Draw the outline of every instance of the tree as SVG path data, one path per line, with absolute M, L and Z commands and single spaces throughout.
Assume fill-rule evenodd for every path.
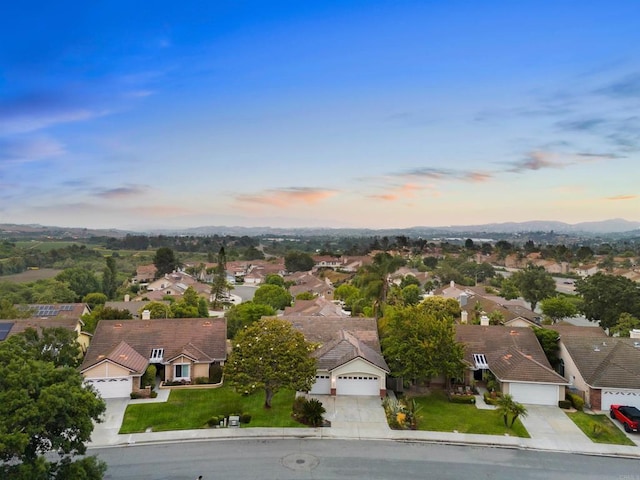
M 344 302 L 346 309 L 352 310 L 354 302 L 360 297 L 360 290 L 356 287 L 350 284 L 344 283 L 337 287 L 334 291 L 334 298 Z
M 554 324 L 561 320 L 568 317 L 574 317 L 578 314 L 578 310 L 576 304 L 564 296 L 555 296 L 542 300 L 540 303 L 543 314 L 547 317 L 551 319 Z
M 82 298 L 82 302 L 87 304 L 91 310 L 99 306 L 104 306 L 108 299 L 106 295 L 102 293 L 97 292 L 93 292 L 86 295 Z
M 0 343 L 0 477 L 8 479 L 24 479 L 45 480 L 77 478 L 92 480 L 101 480 L 107 465 L 93 457 L 75 458 L 86 453 L 85 443 L 89 441 L 94 421 L 99 421 L 105 409 L 105 404 L 92 390 L 84 385 L 82 375 L 75 368 L 67 366 L 57 366 L 52 362 L 45 359 L 16 335 Z
M 178 262 L 172 249 L 168 247 L 162 247 L 157 250 L 155 255 L 153 259 L 153 262 L 157 270 L 156 277 L 160 277 L 166 274 L 171 273 L 178 267 Z
M 150 313 L 150 318 L 154 319 L 163 318 L 173 318 L 173 310 L 169 304 L 162 302 L 154 301 L 148 303 L 142 307 L 138 313 L 141 317 L 143 311 L 147 309 Z M 188 317 L 181 317 L 184 318 L 190 318 Z
M 500 284 L 500 290 L 499 295 L 507 300 L 515 299 L 520 296 L 520 292 L 518 288 L 513 280 L 508 278 L 504 278 Z
M 306 341 L 302 333 L 294 329 L 289 322 L 271 318 L 267 318 L 255 323 L 238 333 L 234 341 L 233 349 L 224 367 L 225 374 L 237 391 L 247 394 L 262 388 L 265 393 L 265 408 L 270 408 L 273 395 L 281 389 L 286 388 L 298 391 L 309 391 L 315 381 L 316 369 L 316 359 L 310 356 L 315 346 Z
M 497 410 L 503 417 L 505 427 L 512 428 L 515 422 L 518 417 L 527 417 L 527 409 L 521 404 L 515 401 L 510 394 L 504 394 L 498 399 L 497 406 Z M 510 424 L 508 422 L 508 415 L 512 416 Z
M 640 318 L 640 284 L 622 276 L 604 274 L 599 272 L 584 279 L 579 279 L 575 284 L 576 290 L 582 297 L 583 301 L 581 309 L 588 320 L 599 321 L 599 325 L 605 329 L 609 329 L 617 324 L 621 314 L 626 312 L 637 318 Z
M 401 295 L 405 306 L 406 305 L 416 305 L 422 300 L 421 291 L 420 287 L 413 284 L 409 285 L 401 289 Z
M 415 383 L 419 379 L 432 377 L 440 374 L 444 374 L 448 384 L 450 378 L 459 376 L 463 370 L 463 346 L 455 340 L 455 325 L 453 319 L 443 314 L 436 314 L 430 311 L 422 305 L 397 308 L 388 308 L 380 322 L 380 328 L 382 335 L 381 341 L 385 358 L 391 369 L 393 375 L 403 377 Z
M 102 292 L 110 299 L 114 298 L 115 296 L 118 285 L 117 280 L 117 275 L 116 262 L 115 257 L 111 256 L 106 258 L 106 266 L 103 271 L 102 284 Z
M 270 284 L 266 284 L 259 287 L 255 292 L 253 300 L 254 303 L 268 305 L 277 310 L 282 310 L 287 306 L 291 306 L 292 297 L 290 293 L 282 287 Z
M 55 277 L 55 279 L 61 282 L 65 282 L 75 294 L 75 298 L 74 301 L 80 301 L 83 297 L 89 293 L 100 291 L 100 286 L 98 280 L 91 271 L 80 267 L 77 267 L 64 270 Z
M 526 301 L 531 303 L 531 309 L 535 310 L 536 306 L 539 301 L 552 296 L 556 294 L 556 289 L 555 282 L 550 274 L 545 271 L 543 267 L 530 264 L 526 268 L 513 274 L 512 278 L 515 284 L 518 288 L 522 296 Z
M 222 308 L 224 302 L 228 300 L 228 293 L 230 289 L 230 286 L 226 278 L 226 255 L 224 247 L 221 247 L 218 254 L 217 264 L 214 270 L 213 282 L 211 289 L 211 294 L 213 298 L 212 303 L 213 310 Z
M 315 265 L 315 262 L 312 257 L 308 253 L 297 251 L 293 251 L 286 254 L 284 258 L 285 262 L 285 267 L 288 272 L 308 271 L 312 270 Z
M 77 294 L 73 290 L 69 288 L 68 283 L 53 279 L 48 279 L 44 280 L 39 280 L 33 283 L 31 287 L 31 303 L 45 304 L 52 303 L 71 303 L 76 301 Z
M 265 284 L 269 284 L 276 285 L 283 287 L 285 286 L 285 284 L 284 280 L 280 275 L 276 274 L 268 274 L 265 279 Z
M 43 328 L 40 332 L 34 328 L 28 328 L 20 335 L 15 336 L 14 342 L 18 345 L 32 357 L 51 363 L 55 366 L 77 367 L 80 363 L 82 356 L 82 351 L 80 345 L 77 341 L 77 333 L 62 327 L 54 327 L 50 328 Z
M 640 328 L 640 319 L 637 318 L 626 312 L 623 312 L 620 316 L 616 325 L 612 326 L 610 330 L 611 335 L 617 335 L 621 337 L 629 337 L 631 330 Z
M 410 285 L 414 285 L 420 287 L 421 287 L 420 281 L 413 275 L 407 275 L 403 277 L 399 286 L 402 289 Z
M 276 315 L 276 310 L 269 305 L 255 303 L 252 301 L 248 301 L 232 307 L 224 314 L 227 320 L 227 336 L 229 339 L 233 339 L 239 331 L 249 326 L 264 317 Z
M 446 298 L 438 296 L 430 296 L 425 298 L 421 304 L 421 309 L 426 312 L 434 314 L 436 317 L 440 318 L 445 317 L 452 320 L 461 316 L 461 311 L 460 305 L 457 300 L 450 298 Z
M 386 302 L 387 294 L 389 290 L 389 275 L 405 264 L 405 260 L 399 256 L 393 256 L 385 252 L 382 252 L 375 255 L 372 263 L 368 265 L 363 266 L 354 280 L 354 284 L 361 288 L 364 297 L 373 301 L 374 313 L 377 317 L 381 316 L 384 303 Z
M 10 319 L 27 318 L 31 316 L 31 310 L 24 308 L 18 308 L 13 305 L 9 300 L 5 299 L 0 299 L 0 319 Z
M 533 330 L 550 364 L 554 369 L 559 363 L 559 353 L 560 349 L 558 341 L 559 341 L 559 334 L 554 330 L 543 328 L 537 328 L 536 326 Z

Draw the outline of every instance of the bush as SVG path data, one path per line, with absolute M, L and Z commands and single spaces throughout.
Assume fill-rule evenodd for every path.
M 141 379 L 141 387 L 143 388 L 149 386 L 152 388 L 155 386 L 155 382 L 157 370 L 155 365 L 151 364 L 147 368 Z
M 142 395 L 140 393 L 136 392 L 131 392 L 130 397 L 132 399 L 138 399 L 142 398 Z
M 323 419 L 323 415 L 326 411 L 323 405 L 319 400 L 315 399 L 306 400 L 302 406 L 304 422 L 309 425 L 315 427 L 322 425 Z
M 572 406 L 572 404 L 570 400 L 560 400 L 558 403 L 558 407 L 564 409 L 570 409 Z
M 303 413 L 303 406 L 306 401 L 306 397 L 299 396 L 294 399 L 293 407 L 292 405 L 293 416 L 296 418 L 301 418 Z
M 470 394 L 449 394 L 448 397 L 449 401 L 453 403 L 470 404 L 475 404 L 476 399 L 474 395 Z
M 222 380 L 223 369 L 220 365 L 212 364 L 209 369 L 209 383 L 216 384 L 220 383 Z
M 496 396 L 492 396 L 490 392 L 485 392 L 483 396 L 484 400 L 487 405 L 497 405 L 498 401 L 502 395 L 502 393 L 500 392 L 494 392 Z
M 252 418 L 251 414 L 247 413 L 242 413 L 244 414 L 240 415 L 240 423 L 243 424 L 249 424 Z
M 218 416 L 213 416 L 207 420 L 207 425 L 210 427 L 215 427 L 219 425 L 222 420 L 222 418 Z
M 156 391 L 151 391 L 150 394 L 150 398 L 157 398 L 158 394 Z
M 579 411 L 583 411 L 584 405 L 584 401 L 579 395 L 572 393 L 568 392 L 566 395 L 566 399 L 570 400 L 571 403 L 573 407 L 574 408 Z
M 197 385 L 208 384 L 210 383 L 209 378 L 210 377 L 198 377 L 194 378 L 194 383 Z

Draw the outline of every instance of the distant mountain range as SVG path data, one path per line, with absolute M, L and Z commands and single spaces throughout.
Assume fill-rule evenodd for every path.
M 364 236 L 384 235 L 391 236 L 399 235 L 414 236 L 441 236 L 465 234 L 515 234 L 531 232 L 553 232 L 557 234 L 590 235 L 633 233 L 640 235 L 640 223 L 621 219 L 611 219 L 601 221 L 572 224 L 554 221 L 537 221 L 494 223 L 478 225 L 458 225 L 431 227 L 419 226 L 407 228 L 381 229 L 312 227 L 308 228 L 251 227 L 231 226 L 205 226 L 190 228 L 171 228 L 139 231 L 111 229 L 95 229 L 32 225 L 0 224 L 0 236 L 8 236 L 49 235 L 56 238 L 67 237 L 86 238 L 94 236 L 122 237 L 127 234 L 168 235 L 191 235 L 195 236 L 218 235 L 252 236 L 265 235 L 288 235 L 321 236 L 327 235 Z

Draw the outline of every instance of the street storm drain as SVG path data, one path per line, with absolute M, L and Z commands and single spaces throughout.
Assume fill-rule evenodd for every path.
M 318 458 L 314 456 L 309 454 L 299 453 L 295 453 L 286 456 L 282 458 L 282 462 L 283 466 L 295 471 L 310 471 L 317 467 L 319 463 Z

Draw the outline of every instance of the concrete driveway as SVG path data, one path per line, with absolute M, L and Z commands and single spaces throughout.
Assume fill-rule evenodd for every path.
M 91 441 L 88 446 L 101 445 L 99 446 L 114 445 L 118 443 L 118 431 L 120 430 L 126 408 L 130 401 L 128 398 L 113 398 L 111 399 L 105 399 L 106 406 L 106 410 L 103 416 L 103 422 L 95 424 L 91 437 Z
M 347 437 L 362 438 L 366 437 L 377 438 L 390 431 L 380 397 L 373 396 L 346 396 L 312 395 L 311 398 L 316 398 L 322 402 L 326 410 L 325 419 L 331 421 L 331 430 Z
M 589 446 L 594 444 L 573 422 L 560 408 L 552 406 L 526 405 L 528 415 L 520 419 L 529 433 L 534 444 L 541 448 L 551 448 L 566 451 L 577 450 L 580 445 Z

